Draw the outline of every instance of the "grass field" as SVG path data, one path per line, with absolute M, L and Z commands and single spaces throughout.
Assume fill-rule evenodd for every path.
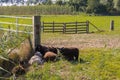
M 53 21 L 58 22 L 84 21 L 88 20 L 99 28 L 100 30 L 104 30 L 104 32 L 97 32 L 97 30 L 91 26 L 90 25 L 90 29 L 91 33 L 93 31 L 96 33 L 84 34 L 72 34 L 52 33 L 42 33 L 41 36 L 41 40 L 42 44 L 47 46 L 64 47 L 75 47 L 79 48 L 80 51 L 79 60 L 78 62 L 70 62 L 63 59 L 56 62 L 46 63 L 44 65 L 40 66 L 34 65 L 30 67 L 29 66 L 29 71 L 24 75 L 18 78 L 20 79 L 17 80 L 119 80 L 120 78 L 120 36 L 119 38 L 120 30 L 120 16 L 81 16 L 63 15 L 59 16 L 55 15 L 57 16 L 42 16 L 40 21 L 49 22 Z M 110 21 L 113 20 L 115 21 L 115 29 L 114 31 L 110 31 L 109 27 L 110 25 Z M 0 19 L 0 21 L 4 21 L 2 20 Z M 21 21 L 20 21 L 21 23 L 23 22 Z M 23 21 L 26 22 L 28 21 Z
M 44 22 L 42 21 L 47 22 L 54 22 L 52 21 L 59 22 L 70 22 L 81 21 L 79 22 L 83 21 L 81 22 L 86 21 L 87 21 L 87 20 L 94 24 L 96 26 L 100 29 L 102 30 L 109 31 L 110 29 L 110 24 L 111 20 L 114 20 L 115 25 L 113 26 L 115 26 L 115 30 L 118 31 L 120 31 L 120 19 L 119 21 L 120 16 L 88 16 L 84 15 L 86 16 L 82 15 L 83 16 L 77 15 L 45 15 L 47 16 L 43 15 L 41 17 L 41 22 Z M 0 21 L 4 22 L 8 21 L 9 22 L 16 22 L 16 19 L 8 18 L 0 18 Z M 24 24 L 32 24 L 32 20 L 28 20 L 18 19 L 18 22 Z M 96 29 L 92 26 L 90 24 L 90 31 L 96 31 Z
M 119 30 L 120 28 L 120 19 L 119 21 L 120 16 L 85 16 L 73 15 L 75 16 L 71 15 L 62 15 L 60 16 L 42 16 L 41 21 L 49 22 L 53 21 L 58 22 L 68 22 L 81 21 L 79 22 L 83 21 L 82 22 L 87 20 L 94 24 L 95 25 L 100 29 L 102 30 L 109 31 L 110 25 L 110 21 L 113 20 L 115 21 L 115 30 Z M 90 28 L 91 30 L 95 30 L 91 25 Z
M 120 19 L 119 21 L 120 16 L 80 16 L 76 15 L 78 16 L 64 15 L 60 15 L 62 16 L 42 16 L 41 21 L 48 22 L 54 21 L 57 22 L 69 22 L 80 21 L 84 21 L 88 20 L 99 28 L 99 29 L 105 31 L 103 32 L 98 32 L 94 27 L 90 25 L 90 32 L 94 32 L 96 33 L 84 34 L 62 34 L 43 33 L 42 36 L 42 43 L 46 44 L 44 45 L 48 45 L 53 46 L 51 45 L 57 46 L 61 46 L 63 45 L 68 47 L 69 46 L 77 47 L 81 49 L 82 47 L 82 49 L 87 48 L 104 48 L 102 47 L 113 48 L 120 47 L 119 45 L 118 47 L 120 39 L 119 37 L 120 31 Z M 113 20 L 115 21 L 115 29 L 114 31 L 110 31 L 110 21 Z
M 0 24 L 0 27 L 3 27 L 8 29 L 10 27 L 12 29 L 16 30 L 17 29 L 17 26 L 20 26 L 18 27 L 18 30 L 22 30 L 22 31 L 25 30 L 25 27 L 29 27 L 29 29 L 31 29 L 30 26 L 22 26 L 22 25 L 17 25 L 17 24 L 31 25 L 32 24 L 32 17 L 28 17 L 28 18 L 31 18 L 31 19 L 25 19 L 24 17 L 22 18 L 9 17 L 9 16 L 7 16 L 5 17 L 5 16 L 0 15 L 0 22 L 5 22 L 3 25 L 2 23 Z M 6 22 L 8 22 L 6 23 Z M 16 25 L 17 25 L 17 26 Z M 28 28 L 27 29 L 28 29 Z

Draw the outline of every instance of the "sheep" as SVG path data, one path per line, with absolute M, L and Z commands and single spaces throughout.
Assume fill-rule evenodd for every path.
M 79 54 L 79 50 L 76 48 L 72 47 L 68 48 L 62 47 L 63 48 L 58 48 L 59 52 L 64 56 L 64 58 L 70 61 L 73 60 L 78 61 Z

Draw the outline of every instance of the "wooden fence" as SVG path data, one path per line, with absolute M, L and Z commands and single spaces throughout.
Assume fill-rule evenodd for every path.
M 68 22 L 64 23 L 52 22 L 43 22 L 42 24 L 43 28 L 43 32 L 54 32 L 52 33 L 56 32 L 67 33 L 89 33 L 89 21 L 85 21 L 87 22 Z

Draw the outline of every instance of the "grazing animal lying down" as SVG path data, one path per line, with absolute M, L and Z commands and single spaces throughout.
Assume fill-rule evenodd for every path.
M 36 51 L 42 52 L 40 53 L 44 56 L 46 52 L 50 51 L 51 52 L 55 52 L 53 53 L 57 54 L 57 48 L 52 47 L 48 47 L 40 45 L 39 45 L 35 48 L 35 52 Z
M 57 56 L 58 55 L 53 52 L 49 52 L 51 51 L 48 52 L 47 51 L 43 57 L 45 60 L 46 61 L 55 61 L 57 57 Z
M 50 51 L 48 52 L 52 52 L 59 55 L 58 53 L 58 49 L 59 51 L 62 55 L 64 57 L 66 58 L 64 59 L 71 60 L 76 60 L 77 62 L 79 54 L 79 50 L 78 49 L 73 47 L 69 48 L 62 47 L 62 48 L 48 47 L 40 45 L 39 45 L 35 48 L 35 52 L 36 51 L 42 52 L 40 53 L 44 56 L 46 53 L 46 52 Z
M 43 64 L 44 60 L 43 62 L 42 54 L 39 52 L 37 52 L 33 55 L 35 56 L 32 56 L 28 63 L 31 65 L 34 63 L 37 63 L 38 65 Z
M 72 60 L 76 60 L 77 62 L 79 54 L 79 50 L 76 48 L 72 48 L 74 47 L 69 48 L 61 47 L 63 48 L 58 48 L 58 49 L 60 52 L 64 57 L 66 59 L 71 61 Z

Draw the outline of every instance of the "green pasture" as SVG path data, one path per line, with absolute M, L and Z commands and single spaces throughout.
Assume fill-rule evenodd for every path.
M 77 21 L 80 22 L 89 21 L 93 24 L 99 29 L 107 32 L 110 31 L 110 24 L 111 20 L 114 20 L 115 31 L 119 32 L 120 30 L 120 16 L 93 16 L 79 15 L 42 15 L 41 18 L 41 22 L 44 22 L 42 21 L 47 22 L 54 22 L 52 21 L 57 22 L 73 22 Z M 14 18 L 6 18 L 2 17 L 1 19 L 0 17 L 0 21 L 5 22 L 9 22 L 16 23 L 16 19 Z M 18 19 L 18 23 L 21 24 L 32 24 L 32 20 L 20 19 Z M 90 31 L 92 32 L 93 31 L 97 31 L 91 24 L 90 26 Z M 11 27 L 14 26 L 14 29 L 16 25 L 11 25 Z M 5 26 L 8 27 L 8 26 L 9 25 Z M 1 23 L 0 25 L 2 25 Z
M 79 22 L 83 22 L 88 20 L 89 21 L 96 26 L 101 30 L 109 31 L 110 29 L 110 24 L 111 20 L 114 20 L 115 25 L 115 29 L 116 31 L 120 31 L 120 16 L 91 16 L 77 15 L 62 15 L 56 16 L 58 15 L 54 16 L 55 15 L 51 16 L 42 16 L 41 21 L 48 22 L 53 22 L 51 21 L 58 22 L 73 22 L 78 21 Z M 91 32 L 93 30 L 97 30 L 92 26 L 90 24 L 90 28 Z
M 120 80 L 120 48 L 119 43 L 120 37 L 119 39 L 120 29 L 120 16 L 94 16 L 66 15 L 56 15 L 48 16 L 42 15 L 41 18 L 41 22 L 50 22 L 54 21 L 55 22 L 72 22 L 79 21 L 81 22 L 89 20 L 92 23 L 99 28 L 99 29 L 105 31 L 99 33 L 94 27 L 90 25 L 90 29 L 91 33 L 93 31 L 96 33 L 90 34 L 69 34 L 49 33 L 42 33 L 41 36 L 41 41 L 43 45 L 56 46 L 60 47 L 66 45 L 67 45 L 70 47 L 74 45 L 76 46 L 74 47 L 78 47 L 80 51 L 79 60 L 78 62 L 70 62 L 66 60 L 62 59 L 56 62 L 49 62 L 39 66 L 35 64 L 30 67 L 27 70 L 29 71 L 24 75 L 20 76 L 17 80 Z M 5 22 L 16 22 L 16 19 L 4 18 L 0 18 L 0 21 Z M 110 21 L 113 20 L 115 21 L 115 29 L 114 31 L 110 31 Z M 33 23 L 29 20 L 24 20 L 20 19 L 19 22 L 21 24 L 31 24 Z M 4 25 L 0 24 L 0 27 L 6 27 L 6 29 L 8 25 Z M 81 47 L 79 48 L 79 45 L 85 46 L 85 48 L 83 50 Z M 98 46 L 101 45 L 98 43 L 100 43 L 104 45 L 102 47 Z M 113 47 L 110 48 L 108 47 L 112 45 Z M 10 80 L 14 79 L 12 78 L 14 77 L 10 77 L 11 78 Z M 17 25 L 14 25 L 14 29 L 15 27 Z M 3 77 L 1 74 L 0 77 Z M 113 45 L 113 44 L 115 44 L 114 47 Z M 2 33 L 1 31 L 0 35 Z M 95 46 L 98 45 L 97 47 Z M 87 47 L 90 46 L 92 47 Z
M 10 28 L 16 30 L 17 28 L 18 25 L 18 27 L 19 30 L 23 30 L 26 31 L 25 28 L 26 27 L 29 27 L 27 26 L 23 26 L 19 25 L 16 24 L 22 24 L 31 25 L 32 23 L 32 19 L 28 19 L 16 18 L 12 18 L 4 17 L 0 17 L 0 22 L 9 22 L 8 23 L 7 25 L 6 23 L 4 24 L 1 23 L 0 26 L 1 27 L 8 28 L 6 29 Z M 14 24 L 9 24 L 9 23 L 13 23 Z M 27 29 L 28 29 L 29 28 L 27 28 Z
M 0 17 L 0 21 L 5 22 L 17 23 L 16 22 L 17 19 L 18 23 L 23 24 L 31 24 L 32 23 L 32 19 L 26 19 L 23 17 L 24 18 L 19 18 L 15 19 L 17 18 L 12 18 Z M 31 18 L 33 17 L 28 17 Z M 16 17 L 17 17 L 17 16 L 16 15 Z M 19 17 L 19 16 L 18 15 L 18 17 Z

